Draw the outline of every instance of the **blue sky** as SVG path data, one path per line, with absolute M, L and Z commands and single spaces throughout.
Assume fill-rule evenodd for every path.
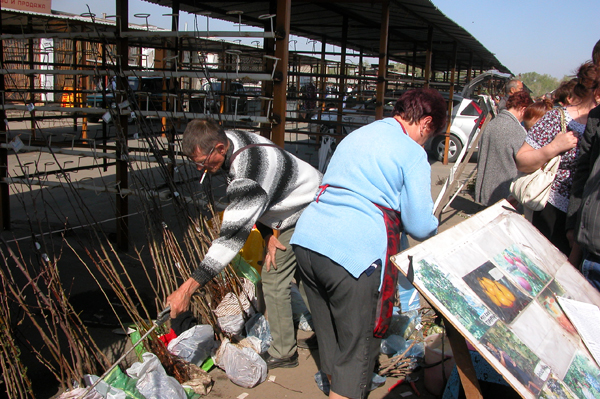
M 431 0 L 440 11 L 467 30 L 515 74 L 530 72 L 548 74 L 557 78 L 572 74 L 582 62 L 590 59 L 593 46 L 600 38 L 600 0 L 457 0 Z M 144 24 L 146 19 L 132 17 L 136 13 L 151 13 L 148 23 L 170 29 L 170 18 L 162 15 L 171 12 L 168 8 L 159 6 L 140 0 L 130 0 L 130 22 Z M 91 11 L 99 16 L 103 13 L 113 14 L 115 7 L 114 0 L 87 1 L 83 0 L 52 0 L 52 9 L 76 13 L 87 12 L 86 2 L 90 7 Z M 191 15 L 182 16 L 180 25 L 183 30 L 187 21 L 189 30 L 193 29 L 194 19 Z M 221 25 L 216 22 L 210 22 L 210 30 L 232 30 L 231 25 Z M 199 29 L 206 29 L 206 17 L 198 17 Z M 305 45 L 305 40 L 298 39 L 298 46 Z
M 494 1 L 482 0 L 432 0 L 440 11 L 468 31 L 478 40 L 515 74 L 529 72 L 536 72 L 553 76 L 559 79 L 574 72 L 580 64 L 591 58 L 591 52 L 594 45 L 600 38 L 600 0 L 498 0 Z

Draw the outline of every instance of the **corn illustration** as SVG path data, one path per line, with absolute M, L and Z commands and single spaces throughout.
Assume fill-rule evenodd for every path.
M 486 277 L 479 277 L 478 281 L 484 292 L 492 301 L 496 306 L 501 307 L 512 307 L 515 301 L 515 297 L 506 286 L 501 283 L 497 281 L 494 281 Z

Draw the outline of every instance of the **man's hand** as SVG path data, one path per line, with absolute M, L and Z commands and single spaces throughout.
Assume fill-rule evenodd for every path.
M 170 314 L 171 318 L 174 318 L 181 313 L 185 311 L 189 310 L 191 298 L 197 289 L 200 288 L 200 284 L 192 278 L 190 278 L 181 285 L 178 289 L 168 296 L 166 301 L 166 305 L 171 307 L 171 312 Z
M 266 269 L 267 272 L 270 271 L 271 264 L 276 271 L 277 267 L 275 259 L 276 251 L 278 249 L 285 251 L 286 249 L 274 235 L 269 235 L 266 239 L 266 251 L 263 265 Z
M 570 229 L 566 231 L 566 236 L 569 242 L 570 248 L 571 246 L 571 251 L 568 257 L 569 262 L 576 268 L 581 271 L 581 264 L 583 260 L 583 251 L 579 244 L 576 241 L 574 229 Z

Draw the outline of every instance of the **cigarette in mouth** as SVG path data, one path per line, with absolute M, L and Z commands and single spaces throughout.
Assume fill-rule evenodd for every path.
M 205 179 L 206 173 L 207 175 L 207 170 L 205 170 L 201 178 L 199 183 L 202 184 L 204 179 Z

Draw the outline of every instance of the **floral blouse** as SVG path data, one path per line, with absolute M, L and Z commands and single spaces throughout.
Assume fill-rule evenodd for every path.
M 563 212 L 567 212 L 568 204 L 579 151 L 578 146 L 562 154 L 559 169 L 552 185 L 548 202 Z M 534 149 L 538 149 L 545 146 L 550 143 L 561 130 L 561 118 L 559 108 L 554 108 L 546 113 L 531 129 L 528 134 L 525 141 L 528 144 Z M 567 131 L 572 130 L 580 139 L 585 129 L 585 124 L 579 123 L 572 119 L 564 106 L 563 109 L 567 126 Z

